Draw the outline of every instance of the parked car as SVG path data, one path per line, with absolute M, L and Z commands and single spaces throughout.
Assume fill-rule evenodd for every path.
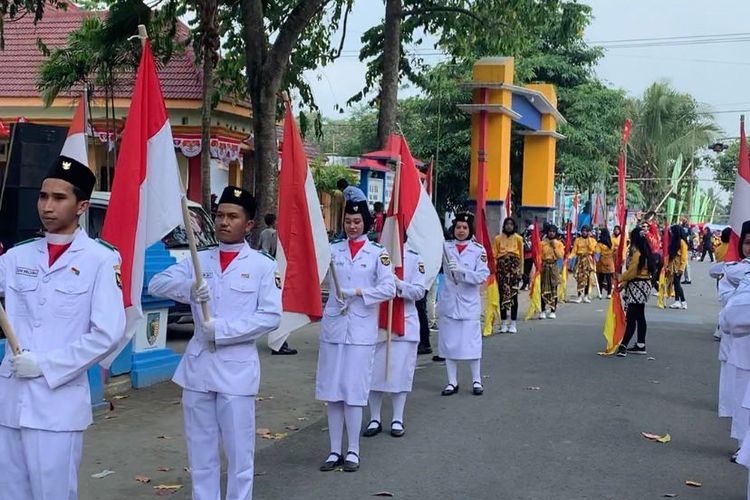
M 192 220 L 192 224 L 196 239 L 197 246 L 199 251 L 207 249 L 218 245 L 215 235 L 214 224 L 211 218 L 205 211 L 200 204 L 188 200 L 188 206 Z M 95 238 L 101 237 L 101 233 L 104 222 L 106 210 L 110 199 L 110 192 L 95 191 L 92 195 L 89 209 L 80 220 L 80 225 L 85 228 L 90 237 Z M 162 241 L 168 251 L 178 262 L 190 256 L 185 228 L 181 224 L 163 238 Z M 169 310 L 169 322 L 192 322 L 192 317 L 189 305 L 177 303 Z

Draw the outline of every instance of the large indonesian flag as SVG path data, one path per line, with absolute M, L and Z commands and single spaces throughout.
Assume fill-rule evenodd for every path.
M 125 343 L 133 337 L 137 321 L 142 317 L 141 296 L 143 285 L 145 252 L 148 247 L 158 242 L 168 233 L 182 223 L 181 199 L 182 195 L 172 134 L 149 41 L 145 42 L 116 165 L 112 192 L 101 236 L 118 249 L 122 258 L 121 272 L 123 296 L 127 322 Z M 111 364 L 117 352 L 105 360 L 105 366 Z
M 88 111 L 87 100 L 84 94 L 81 98 L 68 131 L 67 137 L 60 154 L 76 160 L 82 164 L 88 166 L 88 151 L 87 136 L 91 133 L 88 121 L 89 114 Z
M 394 134 L 389 137 L 387 149 L 391 152 L 391 157 L 400 157 L 401 165 L 398 174 L 399 178 L 394 181 L 394 194 L 391 198 L 380 241 L 390 254 L 395 273 L 399 279 L 403 279 L 404 234 L 408 240 L 408 246 L 418 252 L 425 266 L 425 278 L 426 288 L 430 287 L 437 276 L 442 262 L 444 237 L 440 220 L 429 196 L 420 182 L 418 170 L 405 138 Z M 394 298 L 392 332 L 402 337 L 405 333 L 404 312 L 403 299 Z M 387 304 L 381 304 L 380 328 L 387 328 Z M 396 185 L 398 185 L 398 211 L 395 204 Z
M 278 235 L 277 257 L 282 280 L 282 300 L 284 313 L 279 328 L 269 335 L 268 344 L 271 349 L 278 350 L 292 331 L 322 317 L 321 282 L 324 278 L 331 259 L 328 238 L 319 200 L 302 141 L 292 113 L 291 107 L 287 102 L 282 147 L 279 180 Z
M 748 155 L 748 148 L 744 124 L 744 115 L 740 123 L 740 143 L 738 167 L 738 171 L 736 175 L 736 181 L 729 222 L 732 229 L 729 246 L 724 261 L 731 262 L 739 260 L 739 237 L 741 233 L 743 222 L 750 219 L 750 159 Z

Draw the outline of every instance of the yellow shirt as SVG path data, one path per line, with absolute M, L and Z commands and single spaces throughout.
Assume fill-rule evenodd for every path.
M 648 265 L 641 269 L 638 269 L 638 265 L 640 260 L 640 253 L 638 250 L 634 250 L 634 251 L 627 269 L 623 274 L 620 280 L 622 283 L 626 283 L 635 279 L 650 279 L 651 276 L 648 270 Z
M 617 248 L 613 240 L 613 244 L 611 248 L 607 246 L 600 242 L 596 244 L 595 254 L 596 253 L 600 254 L 603 257 L 608 257 L 612 256 Z
M 542 255 L 542 261 L 555 261 L 564 257 L 564 246 L 562 242 L 558 239 L 550 240 L 546 239 L 541 243 Z
M 570 256 L 586 256 L 591 255 L 595 253 L 597 244 L 596 240 L 592 237 L 584 238 L 579 236 L 575 241 Z
M 716 256 L 716 262 L 720 262 L 724 261 L 728 248 L 728 244 L 723 242 L 721 242 L 721 244 L 717 247 L 715 252 Z
M 684 272 L 687 267 L 689 256 L 688 251 L 688 247 L 687 243 L 683 240 L 681 240 L 680 245 L 680 249 L 679 253 L 681 261 L 680 266 L 681 271 Z
M 497 259 L 506 255 L 511 254 L 517 255 L 522 262 L 524 253 L 523 246 L 523 239 L 519 234 L 515 233 L 509 236 L 503 233 L 501 233 L 495 237 L 493 247 L 494 257 Z

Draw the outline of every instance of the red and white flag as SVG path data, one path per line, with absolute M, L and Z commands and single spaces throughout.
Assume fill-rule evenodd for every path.
M 88 124 L 88 119 L 89 115 L 86 95 L 82 95 L 70 126 L 68 130 L 68 134 L 60 154 L 67 157 L 74 159 L 84 165 L 88 166 L 88 148 L 87 139 L 90 134 L 90 128 Z
M 395 210 L 395 196 L 391 197 L 380 241 L 390 254 L 394 270 L 399 279 L 403 279 L 404 234 L 407 236 L 409 247 L 418 252 L 425 266 L 425 281 L 428 289 L 436 277 L 442 263 L 444 237 L 440 220 L 428 194 L 420 182 L 418 170 L 405 138 L 397 135 L 390 135 L 387 148 L 393 157 L 400 156 L 401 162 L 398 184 L 398 210 Z M 403 300 L 394 298 L 392 329 L 393 333 L 403 336 L 405 332 Z M 380 316 L 380 328 L 387 328 L 387 304 L 382 304 Z
M 118 249 L 122 258 L 121 268 L 123 297 L 126 310 L 126 337 L 119 350 L 105 360 L 104 365 L 109 366 L 120 351 L 134 335 L 137 322 L 142 317 L 141 298 L 143 287 L 145 252 L 148 247 L 158 242 L 167 234 L 182 223 L 181 198 L 185 195 L 181 192 L 177 162 L 171 129 L 149 40 L 144 45 L 115 169 L 114 182 L 101 236 Z
M 744 117 L 742 115 L 740 125 L 740 143 L 738 167 L 738 171 L 736 175 L 736 181 L 730 214 L 729 223 L 732 229 L 730 240 L 725 258 L 725 261 L 730 262 L 739 260 L 739 238 L 744 221 L 750 220 L 750 158 L 748 154 L 748 146 L 745 132 L 744 121 Z
M 284 313 L 279 328 L 269 335 L 268 344 L 271 349 L 278 350 L 293 331 L 322 317 L 322 302 L 320 285 L 326 274 L 331 258 L 328 237 L 319 200 L 302 141 L 294 119 L 290 104 L 287 103 L 282 146 L 279 180 L 278 233 L 277 258 L 282 281 L 282 300 Z

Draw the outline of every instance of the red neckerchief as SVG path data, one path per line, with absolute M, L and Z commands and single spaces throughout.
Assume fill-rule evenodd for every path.
M 223 273 L 230 263 L 236 258 L 239 253 L 239 251 L 236 252 L 220 251 L 220 262 L 221 270 Z
M 459 254 L 460 254 L 467 248 L 468 244 L 469 243 L 457 243 L 456 246 L 457 249 Z
M 363 239 L 359 241 L 348 240 L 349 249 L 350 249 L 351 258 L 354 259 L 357 254 L 359 251 L 364 245 L 367 239 Z
M 48 266 L 52 266 L 56 261 L 71 245 L 71 243 L 63 244 L 61 245 L 57 244 L 47 243 L 49 257 Z

